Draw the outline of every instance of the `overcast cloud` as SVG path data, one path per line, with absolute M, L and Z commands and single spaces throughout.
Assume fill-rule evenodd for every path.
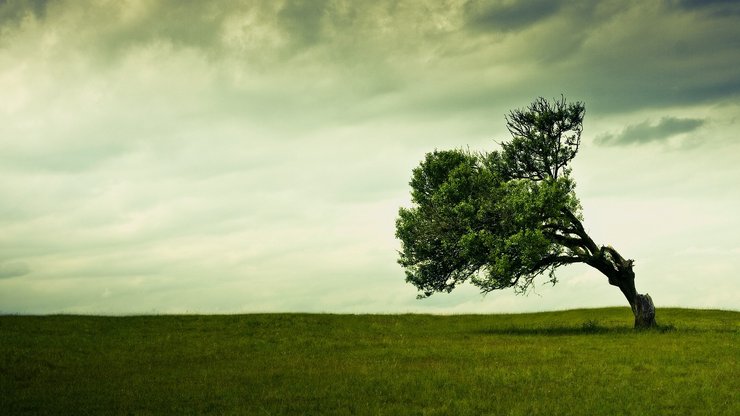
M 657 305 L 738 308 L 740 196 L 735 190 L 739 179 L 740 61 L 736 3 L 722 1 L 604 2 L 470 1 L 231 1 L 209 2 L 155 1 L 5 1 L 0 2 L 0 312 L 27 313 L 73 312 L 98 313 L 306 311 L 349 312 L 472 312 L 536 310 L 624 304 L 619 293 L 592 269 L 573 267 L 562 271 L 559 285 L 537 289 L 541 296 L 518 297 L 506 292 L 481 297 L 472 287 L 419 302 L 396 262 L 394 222 L 398 207 L 409 203 L 407 183 L 412 169 L 431 149 L 461 147 L 489 151 L 506 138 L 504 114 L 541 96 L 585 101 L 587 109 L 583 145 L 573 168 L 587 224 L 598 243 L 611 244 L 637 262 L 637 288 L 652 295 Z
M 599 136 L 595 140 L 595 144 L 610 145 L 619 145 L 642 144 L 658 141 L 664 141 L 679 135 L 690 133 L 701 127 L 705 122 L 705 120 L 699 119 L 683 119 L 672 117 L 663 117 L 656 124 L 649 121 L 627 126 L 620 132 L 616 134 L 609 133 Z

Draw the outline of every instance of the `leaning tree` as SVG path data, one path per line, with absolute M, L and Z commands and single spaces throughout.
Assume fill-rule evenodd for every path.
M 635 287 L 634 261 L 625 258 L 612 247 L 596 244 L 583 227 L 580 203 L 575 194 L 569 164 L 579 149 L 585 107 L 582 102 L 569 103 L 562 97 L 551 102 L 540 97 L 526 108 L 512 111 L 505 117 L 512 139 L 501 144 L 501 150 L 488 153 L 473 153 L 462 150 L 433 151 L 414 169 L 410 183 L 413 207 L 400 209 L 396 224 L 396 235 L 402 244 L 399 262 L 406 270 L 406 281 L 416 286 L 422 298 L 437 292 L 449 292 L 466 280 L 480 288 L 483 293 L 511 287 L 519 294 L 532 287 L 537 276 L 546 275 L 550 282 L 556 283 L 555 268 L 574 263 L 588 264 L 605 275 L 611 285 L 618 287 L 629 303 L 635 316 L 635 328 L 655 327 L 655 309 L 650 296 L 639 294 Z

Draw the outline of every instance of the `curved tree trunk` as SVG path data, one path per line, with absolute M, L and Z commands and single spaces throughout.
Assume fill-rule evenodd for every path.
M 608 277 L 608 282 L 612 285 L 618 287 L 629 303 L 635 318 L 634 325 L 635 328 L 650 328 L 656 326 L 655 315 L 655 308 L 652 300 L 649 294 L 639 294 L 634 285 L 635 275 L 633 268 L 634 261 L 624 259 L 616 250 L 609 246 L 602 246 L 594 257 L 590 260 L 589 264 L 596 268 Z
M 637 293 L 634 283 L 635 275 L 633 269 L 634 261 L 626 259 L 611 246 L 597 246 L 587 233 L 577 216 L 567 209 L 563 209 L 562 212 L 570 226 L 562 228 L 556 225 L 550 228 L 558 231 L 550 234 L 552 239 L 577 254 L 573 257 L 558 260 L 563 264 L 574 262 L 583 262 L 602 272 L 608 279 L 609 284 L 619 287 L 630 305 L 635 318 L 635 328 L 648 328 L 656 326 L 654 305 L 650 295 Z
M 619 287 L 630 305 L 635 318 L 634 325 L 635 328 L 649 328 L 657 326 L 655 319 L 655 308 L 652 300 L 649 294 L 641 294 L 637 293 L 634 283 L 634 273 L 631 262 L 627 262 L 624 267 L 619 267 L 617 273 L 613 273 L 609 278 L 609 283 Z

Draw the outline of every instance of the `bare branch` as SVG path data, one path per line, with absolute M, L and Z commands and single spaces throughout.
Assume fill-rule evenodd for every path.
M 585 247 L 589 250 L 592 255 L 597 255 L 599 248 L 586 232 L 582 224 L 578 218 L 571 211 L 567 209 L 563 209 L 561 212 L 566 216 L 573 226 L 576 234 L 584 241 Z

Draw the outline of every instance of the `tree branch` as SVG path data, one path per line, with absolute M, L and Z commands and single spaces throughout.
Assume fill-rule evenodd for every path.
M 601 246 L 601 250 L 607 253 L 611 256 L 617 267 L 626 268 L 633 265 L 634 261 L 632 260 L 627 260 L 622 257 L 613 247 L 609 246 Z
M 553 255 L 549 255 L 551 256 L 546 256 L 537 263 L 532 271 L 543 269 L 554 265 L 558 266 L 567 264 L 580 263 L 586 263 L 587 259 L 586 257 L 575 256 Z
M 591 255 L 597 255 L 599 251 L 599 248 L 586 232 L 582 224 L 578 218 L 568 209 L 565 208 L 561 210 L 572 224 L 574 228 L 575 233 L 582 239 L 584 243 L 586 248 L 590 251 Z
M 586 244 L 580 237 L 576 238 L 564 235 L 554 233 L 550 233 L 546 232 L 545 236 L 549 238 L 553 241 L 561 245 L 570 249 L 581 248 L 586 252 L 589 250 Z

